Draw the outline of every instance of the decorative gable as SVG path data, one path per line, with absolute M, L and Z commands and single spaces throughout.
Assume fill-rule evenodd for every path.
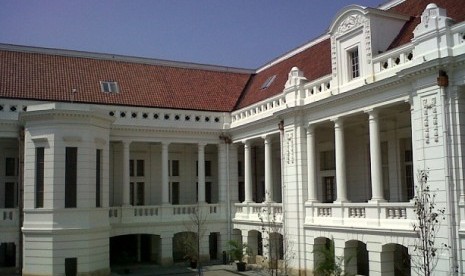
M 331 40 L 332 83 L 331 87 L 339 87 L 336 92 L 337 93 L 345 91 L 372 81 L 373 70 L 371 65 L 373 56 L 386 50 L 399 32 L 404 24 L 408 19 L 408 17 L 389 13 L 388 12 L 354 5 L 351 5 L 339 12 L 333 21 L 329 29 L 329 33 Z
M 447 11 L 433 3 L 427 5 L 421 16 L 421 22 L 416 27 L 414 31 L 414 37 L 412 41 L 415 46 L 414 50 L 415 62 L 418 64 L 433 59 L 447 56 L 450 54 L 452 45 L 446 35 L 450 32 L 450 28 L 453 24 L 453 20 L 447 16 Z

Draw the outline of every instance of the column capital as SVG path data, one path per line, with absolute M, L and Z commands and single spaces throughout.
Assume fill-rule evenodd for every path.
M 208 144 L 205 142 L 199 142 L 198 144 L 197 142 L 198 148 L 203 148 Z
M 311 134 L 314 133 L 316 126 L 316 125 L 312 123 L 308 123 L 306 128 L 306 132 L 307 134 Z
M 336 116 L 338 117 L 334 117 L 330 118 L 330 121 L 336 124 L 337 123 L 342 124 L 344 120 L 344 118 L 342 117 Z
M 251 139 L 243 139 L 241 142 L 247 147 L 249 147 L 251 144 Z
M 366 109 L 365 108 L 364 113 L 368 114 L 370 118 L 377 117 L 379 113 L 379 109 L 373 108 L 369 108 L 371 109 Z
M 329 120 L 334 123 L 334 127 L 337 128 L 342 128 L 344 124 L 344 119 L 341 117 L 334 117 Z
M 161 141 L 162 146 L 168 146 L 172 143 L 171 142 L 167 141 Z
M 261 138 L 263 139 L 265 144 L 266 144 L 271 142 L 271 134 L 265 134 L 267 135 L 262 135 Z
M 133 140 L 125 139 L 120 142 L 124 145 L 123 146 L 127 147 L 125 146 L 129 147 L 131 145 L 132 141 Z

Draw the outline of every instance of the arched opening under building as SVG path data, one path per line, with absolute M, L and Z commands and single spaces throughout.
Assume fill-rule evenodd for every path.
M 384 265 L 384 271 L 382 271 L 383 275 L 402 276 L 411 276 L 411 257 L 408 252 L 408 248 L 399 244 L 386 244 L 388 245 L 383 245 L 382 250 L 383 252 L 381 256 L 381 261 Z
M 173 242 L 173 262 L 184 262 L 187 260 L 191 260 L 198 259 L 198 245 L 197 234 L 193 232 L 189 232 L 179 232 L 174 234 L 172 242 Z
M 11 242 L 7 243 L 1 243 L 0 246 L 0 267 L 15 267 L 16 263 L 16 248 L 15 243 Z
M 283 235 L 279 233 L 270 233 L 269 238 L 269 247 L 270 267 L 273 268 L 277 268 L 278 266 L 278 261 L 284 259 L 284 252 Z
M 366 246 L 366 244 L 360 241 L 352 240 L 345 243 L 344 253 L 345 271 L 348 273 L 355 275 L 369 275 L 369 265 L 368 252 Z
M 313 268 L 315 272 L 315 270 L 324 269 L 323 266 L 325 267 L 329 266 L 336 261 L 334 257 L 334 252 L 330 252 L 335 249 L 331 247 L 331 240 L 327 238 L 324 237 L 314 238 L 313 255 Z
M 252 230 L 248 232 L 247 243 L 251 252 L 251 258 L 248 260 L 252 263 L 256 263 L 256 256 L 263 256 L 263 248 L 262 233 L 258 231 L 254 230 Z
M 141 234 L 131 234 L 129 235 L 124 235 L 112 237 L 110 239 L 110 265 L 131 265 L 143 263 L 158 264 L 160 263 L 160 249 L 161 247 L 159 235 Z

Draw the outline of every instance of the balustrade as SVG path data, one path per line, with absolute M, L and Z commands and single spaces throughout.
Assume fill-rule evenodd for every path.
M 220 204 L 216 204 L 200 205 L 195 204 L 191 205 L 178 205 L 156 206 L 136 206 L 114 207 L 110 207 L 108 213 L 110 224 L 120 223 L 125 224 L 137 223 L 172 222 L 189 220 L 191 215 L 200 210 L 201 214 L 207 216 L 207 218 L 212 218 L 217 219 L 223 217 L 225 219 L 226 215 L 222 213 L 223 209 Z
M 376 204 L 370 203 L 344 203 L 340 204 L 324 203 L 306 203 L 306 219 L 307 225 L 325 225 L 329 226 L 334 225 L 352 227 L 380 227 L 388 229 L 411 229 L 411 225 L 416 219 L 414 212 L 414 207 L 413 203 L 407 202 L 398 202 L 394 203 L 380 203 Z

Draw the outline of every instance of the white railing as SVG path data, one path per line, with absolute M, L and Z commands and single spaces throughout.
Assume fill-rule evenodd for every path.
M 110 224 L 150 223 L 175 222 L 183 221 L 187 220 L 198 210 L 209 219 L 215 218 L 213 219 L 227 218 L 226 214 L 223 214 L 223 209 L 220 204 L 209 204 L 201 205 L 194 204 L 190 205 L 183 205 L 149 206 L 136 206 L 114 207 L 110 207 L 108 213 Z
M 232 122 L 231 125 L 232 127 L 240 125 L 243 123 L 247 122 L 252 119 L 259 117 L 266 117 L 271 115 L 275 112 L 284 109 L 286 106 L 285 96 L 281 94 L 274 97 L 265 100 L 234 112 L 231 114 L 231 118 Z
M 251 221 L 256 223 L 260 223 L 263 221 L 273 221 L 277 223 L 281 223 L 283 214 L 282 203 L 236 203 L 235 208 L 234 221 Z
M 465 22 L 464 22 L 454 26 L 451 31 L 452 35 L 452 40 L 454 44 L 453 53 L 455 56 L 463 54 L 465 54 Z
M 18 217 L 19 211 L 17 208 L 13 208 L 11 209 L 0 209 L 0 227 L 7 226 L 13 226 L 18 225 Z
M 414 51 L 413 53 L 414 45 L 411 43 L 406 45 L 392 50 L 381 54 L 373 58 L 373 62 L 375 78 L 376 81 L 389 77 L 394 76 L 396 72 L 397 72 L 405 68 L 413 61 L 414 57 Z
M 385 202 L 381 203 L 340 203 L 336 204 L 330 203 L 306 203 L 306 225 L 316 225 L 329 226 L 334 225 L 341 226 L 366 228 L 367 227 L 378 227 L 389 229 L 412 229 L 413 222 L 417 219 L 414 213 L 414 204 L 410 202 L 394 202 L 392 203 Z
M 307 103 L 317 101 L 330 96 L 332 87 L 331 86 L 332 75 L 329 75 L 322 78 L 318 79 L 306 84 L 304 89 L 305 91 L 305 103 Z

